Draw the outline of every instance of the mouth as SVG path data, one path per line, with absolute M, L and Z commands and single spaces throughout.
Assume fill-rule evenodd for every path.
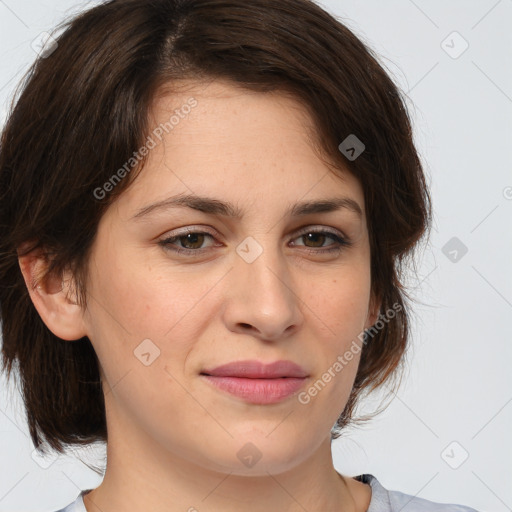
M 239 398 L 246 402 L 254 404 L 270 404 L 280 402 L 296 394 L 304 384 L 309 375 L 305 370 L 295 363 L 288 361 L 278 361 L 268 364 L 253 360 L 229 363 L 215 368 L 203 370 L 200 374 L 206 381 L 217 389 Z

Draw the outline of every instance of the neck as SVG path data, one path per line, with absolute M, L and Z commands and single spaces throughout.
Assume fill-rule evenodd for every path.
M 84 503 L 88 512 L 133 512 L 143 510 L 155 512 L 195 512 L 207 510 L 211 512 L 237 512 L 241 509 L 257 512 L 267 512 L 272 509 L 290 512 L 337 510 L 348 512 L 366 511 L 369 505 L 371 494 L 368 486 L 350 478 L 343 477 L 333 467 L 329 440 L 323 443 L 314 455 L 293 468 L 281 473 L 265 472 L 265 476 L 244 476 L 208 469 L 161 449 L 148 456 L 148 452 L 140 450 L 126 442 L 114 442 L 110 437 L 107 452 L 107 468 L 102 484 L 97 488 L 84 496 Z

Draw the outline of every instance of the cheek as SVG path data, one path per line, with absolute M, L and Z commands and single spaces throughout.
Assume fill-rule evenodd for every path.
M 370 292 L 370 279 L 366 268 L 351 267 L 350 272 L 339 272 L 337 277 L 321 282 L 318 288 L 319 292 L 310 292 L 305 301 L 310 311 L 308 315 L 310 326 L 316 326 L 309 331 L 316 341 L 317 348 L 312 356 L 316 358 L 318 363 L 316 367 L 316 381 L 312 383 L 312 387 L 306 390 L 307 395 L 302 403 L 316 402 L 317 407 L 328 402 L 332 404 L 337 412 L 341 412 L 348 398 L 356 375 L 361 354 L 364 328 L 368 312 Z
M 308 281 L 309 285 L 301 290 L 305 309 L 313 322 L 317 324 L 326 337 L 326 343 L 334 348 L 341 348 L 347 338 L 357 337 L 363 330 L 367 318 L 370 298 L 370 284 L 369 270 L 362 265 L 353 265 L 330 273 L 323 278 L 314 282 Z
M 172 270 L 172 275 L 166 267 L 151 266 L 134 258 L 122 258 L 118 252 L 115 258 L 105 259 L 94 266 L 102 271 L 91 274 L 90 321 L 90 337 L 110 385 L 114 384 L 130 372 L 137 371 L 146 366 L 163 372 L 163 361 L 170 363 L 174 372 L 180 372 L 189 353 L 214 314 L 211 291 L 222 276 Z M 155 382 L 149 383 L 156 376 L 153 371 L 143 375 L 148 381 L 148 387 L 159 389 Z
M 113 328 L 118 328 L 137 337 L 151 337 L 160 338 L 172 333 L 174 329 L 185 324 L 188 317 L 202 299 L 215 284 L 216 276 L 207 276 L 203 273 L 182 271 L 163 265 L 151 265 L 144 261 L 138 261 L 127 252 L 126 257 L 118 254 L 116 259 L 111 259 L 99 265 L 101 272 L 93 276 L 94 282 L 93 292 L 102 304 L 109 305 L 106 318 Z

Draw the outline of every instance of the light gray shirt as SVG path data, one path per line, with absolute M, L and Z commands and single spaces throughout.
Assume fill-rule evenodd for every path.
M 372 495 L 370 504 L 367 512 L 471 512 L 477 512 L 475 509 L 461 505 L 437 503 L 396 491 L 386 490 L 373 475 L 368 474 L 364 474 L 355 477 L 357 480 L 370 485 L 372 490 Z M 87 512 L 83 500 L 83 496 L 90 490 L 83 490 L 73 503 L 62 509 L 56 512 Z

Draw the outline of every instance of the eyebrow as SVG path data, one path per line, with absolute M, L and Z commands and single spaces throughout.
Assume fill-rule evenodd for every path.
M 239 219 L 243 218 L 243 211 L 234 205 L 217 199 L 191 194 L 180 194 L 146 206 L 137 211 L 137 213 L 130 220 L 138 220 L 143 218 L 154 212 L 167 210 L 173 208 L 186 207 L 209 214 Z M 360 218 L 364 217 L 359 203 L 352 199 L 347 197 L 336 197 L 318 200 L 298 202 L 291 207 L 288 212 L 290 215 L 295 217 L 318 213 L 332 212 L 345 209 L 354 213 Z

